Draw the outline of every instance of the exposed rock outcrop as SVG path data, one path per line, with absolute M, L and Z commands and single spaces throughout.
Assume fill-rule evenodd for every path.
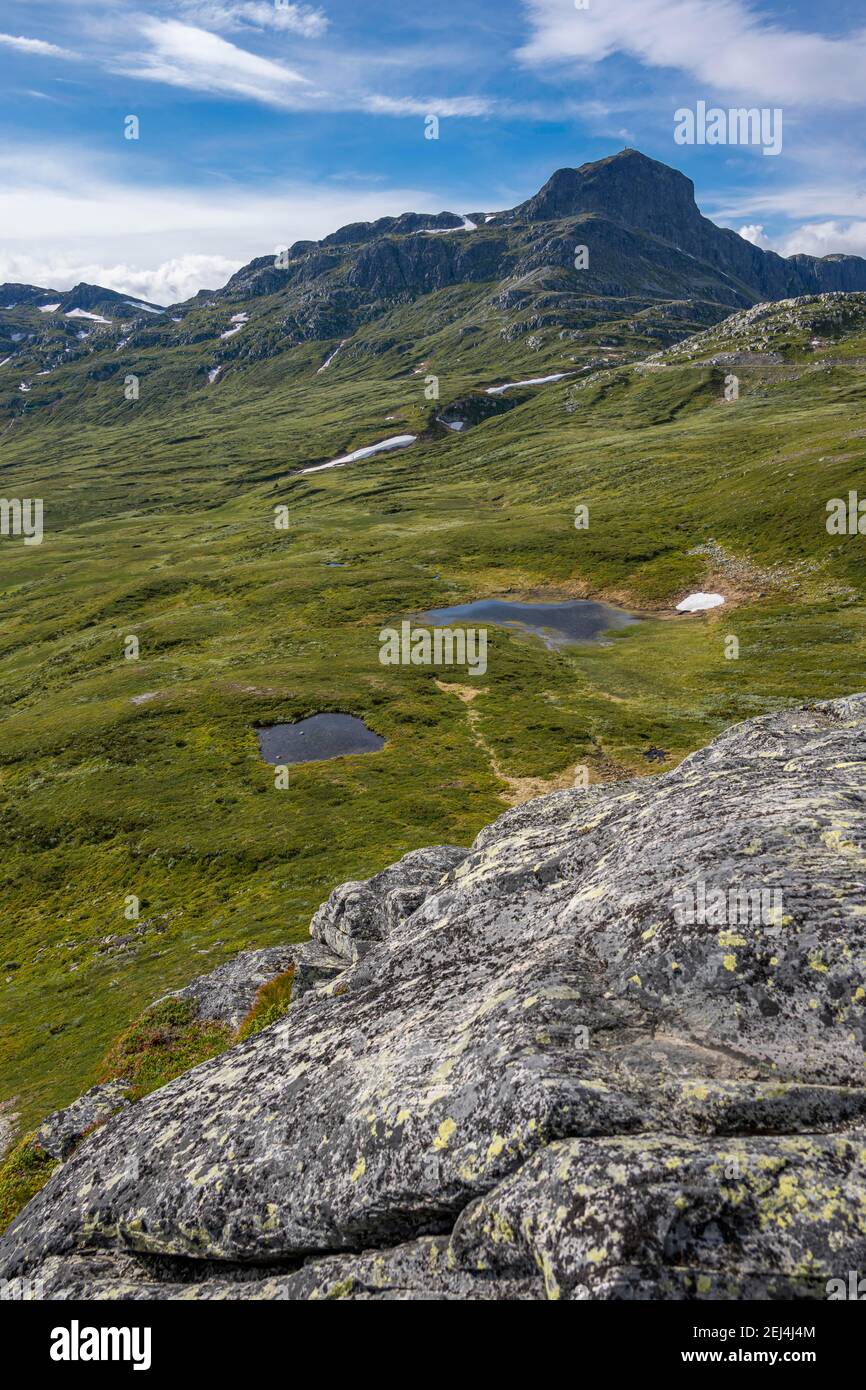
M 192 1004 L 197 1019 L 219 1022 L 236 1029 L 252 1007 L 259 989 L 277 976 L 289 970 L 294 963 L 299 950 L 296 944 L 243 952 L 207 974 L 198 977 L 186 986 L 163 997 L 185 1000 Z
M 735 728 L 664 776 L 553 794 L 508 811 L 465 850 L 422 850 L 363 884 L 343 885 L 313 919 L 317 945 L 347 967 L 329 983 L 306 991 L 279 1022 L 134 1104 L 85 1141 L 17 1220 L 0 1246 L 0 1277 L 41 1279 L 48 1297 L 221 1298 L 824 1298 L 827 1279 L 866 1267 L 866 814 L 866 695 L 768 715 Z
M 48 1116 L 37 1131 L 36 1137 L 40 1147 L 53 1157 L 59 1159 L 67 1158 L 81 1138 L 90 1130 L 108 1120 L 128 1103 L 127 1092 L 130 1084 L 121 1078 L 94 1086 L 69 1106 Z

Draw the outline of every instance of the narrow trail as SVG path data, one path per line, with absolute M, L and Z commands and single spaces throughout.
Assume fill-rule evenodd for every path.
M 481 730 L 479 712 L 471 707 L 477 695 L 488 693 L 488 688 L 443 682 L 437 679 L 434 684 L 444 693 L 454 695 L 465 704 L 470 731 L 474 742 L 487 758 L 495 776 L 505 784 L 506 790 L 500 793 L 500 799 L 508 806 L 519 805 L 554 791 L 574 788 L 576 784 L 577 768 L 586 765 L 576 762 L 550 778 L 534 777 L 514 777 L 505 772 L 494 751 Z M 622 780 L 630 775 L 612 764 L 607 759 L 602 770 L 603 775 L 599 776 L 596 768 L 595 781 L 603 782 Z

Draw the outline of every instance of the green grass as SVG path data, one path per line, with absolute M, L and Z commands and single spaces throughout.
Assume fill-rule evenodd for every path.
M 103 1062 L 99 1079 L 103 1082 L 117 1078 L 129 1080 L 129 1098 L 136 1100 L 166 1084 L 182 1073 L 224 1050 L 232 1038 L 232 1029 L 213 1021 L 197 1022 L 192 1006 L 186 1001 L 171 998 L 148 1010 L 116 1040 Z
M 236 1037 L 236 1041 L 241 1041 L 262 1031 L 284 1016 L 290 1005 L 295 969 L 291 968 L 259 988 L 253 1007 L 240 1025 Z
M 5 1230 L 17 1214 L 45 1184 L 57 1165 L 57 1161 L 49 1156 L 35 1143 L 33 1135 L 28 1135 L 15 1145 L 0 1162 L 0 1235 Z
M 650 774 L 644 754 L 653 745 L 668 752 L 667 767 L 738 719 L 864 687 L 864 539 L 826 534 L 825 502 L 865 483 L 866 381 L 854 338 L 827 352 L 827 369 L 794 352 L 781 367 L 740 368 L 741 400 L 722 405 L 722 369 L 684 362 L 641 375 L 621 366 L 577 389 L 567 382 L 527 393 L 522 403 L 461 436 L 429 438 L 404 453 L 301 478 L 298 467 L 429 420 L 423 381 L 395 351 L 339 359 L 320 378 L 321 343 L 232 369 L 216 388 L 164 390 L 142 375 L 142 412 L 111 400 L 111 381 L 94 384 L 81 418 L 34 411 L 0 439 L 3 495 L 45 497 L 46 541 L 40 548 L 0 539 L 0 591 L 7 620 L 0 635 L 0 886 L 3 902 L 0 968 L 0 1095 L 14 1095 L 25 1127 L 73 1098 L 99 1077 L 101 1058 L 153 1000 L 243 949 L 303 938 L 313 911 L 339 881 L 369 876 L 413 847 L 465 843 L 502 810 L 501 787 L 459 701 L 436 687 L 436 676 L 466 682 L 466 673 L 380 666 L 378 629 L 394 619 L 483 594 L 602 595 L 646 611 L 646 620 L 601 645 L 553 652 L 494 628 L 476 709 L 485 739 L 509 776 L 550 777 L 576 762 Z M 255 724 L 299 718 L 321 709 L 354 712 L 388 740 L 380 753 L 294 767 L 285 791 L 258 757 Z M 494 358 L 495 326 L 483 325 L 488 355 L 459 357 L 446 327 L 416 343 L 439 371 L 442 405 L 481 383 L 557 369 L 575 345 L 549 342 L 537 359 L 510 342 Z M 744 565 L 783 568 L 778 581 L 739 580 L 740 603 L 695 620 L 670 616 L 676 599 L 711 576 L 705 556 L 690 553 L 712 539 Z M 163 1050 L 144 1047 L 140 1086 L 157 1085 L 221 1043 L 178 1020 Z M 274 505 L 289 505 L 290 531 L 273 527 Z M 590 506 L 590 530 L 574 530 L 576 504 Z M 135 1065 L 136 1030 L 120 1048 L 126 1065 Z M 159 370 L 183 374 L 189 347 Z M 140 660 L 122 656 L 128 634 L 140 639 Z M 480 313 L 481 293 L 463 303 L 465 321 Z M 728 635 L 740 640 L 739 659 L 724 658 Z M 138 920 L 123 915 L 131 894 L 141 900 Z

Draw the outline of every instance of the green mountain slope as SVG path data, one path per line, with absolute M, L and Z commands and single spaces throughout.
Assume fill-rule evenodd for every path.
M 562 783 L 583 763 L 594 780 L 666 768 L 734 721 L 799 700 L 837 696 L 862 688 L 865 630 L 863 537 L 827 534 L 827 500 L 866 490 L 866 294 L 824 295 L 740 311 L 720 324 L 721 304 L 677 279 L 648 307 L 639 293 L 585 298 L 566 322 L 554 301 L 561 267 L 523 285 L 476 279 L 391 303 L 360 326 L 323 372 L 344 328 L 258 353 L 280 308 L 264 293 L 261 316 L 227 342 L 225 370 L 208 385 L 200 341 L 161 341 L 247 312 L 221 294 L 186 310 L 182 325 L 140 327 L 132 356 L 101 349 L 58 370 L 55 403 L 31 391 L 23 414 L 15 402 L 0 441 L 3 496 L 44 498 L 45 542 L 0 539 L 0 581 L 5 619 L 0 637 L 0 823 L 4 912 L 0 930 L 0 1076 L 26 1122 L 81 1093 L 109 1044 L 151 1000 L 245 946 L 274 944 L 305 933 L 311 912 L 339 880 L 366 877 L 404 850 L 439 842 L 465 843 L 511 799 Z M 378 633 L 384 624 L 457 600 L 501 594 L 604 597 L 641 611 L 645 619 L 600 645 L 556 652 L 492 627 L 487 669 L 471 706 L 458 697 L 466 672 L 380 665 Z M 295 767 L 282 791 L 259 755 L 253 726 L 325 710 L 356 713 L 388 741 L 379 754 Z M 403 432 L 420 436 L 408 450 L 313 474 L 300 469 Z M 675 615 L 675 602 L 697 587 L 724 593 L 726 607 L 694 618 Z M 566 371 L 567 379 L 490 396 L 487 386 Z M 141 378 L 138 401 L 122 395 L 128 368 Z M 458 231 L 428 237 L 433 246 L 479 235 Z M 589 506 L 589 529 L 574 528 L 576 506 Z M 289 530 L 275 528 L 275 506 L 288 507 Z M 730 373 L 739 377 L 739 399 L 723 398 Z M 138 920 L 123 916 L 130 895 L 141 899 Z M 130 635 L 139 639 L 139 659 L 123 656 Z M 438 421 L 465 419 L 459 434 Z

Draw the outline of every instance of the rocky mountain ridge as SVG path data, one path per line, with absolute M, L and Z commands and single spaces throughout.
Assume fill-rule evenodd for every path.
M 13 417 L 73 402 L 84 369 L 86 391 L 118 374 L 167 371 L 165 388 L 157 387 L 148 396 L 157 409 L 163 392 L 214 386 L 219 370 L 233 365 L 255 372 L 261 363 L 283 357 L 287 374 L 310 371 L 306 354 L 294 363 L 293 350 L 321 343 L 320 364 L 341 343 L 341 371 L 386 354 L 412 361 L 429 349 L 470 365 L 514 347 L 527 368 L 540 354 L 553 363 L 581 362 L 599 342 L 643 349 L 664 347 L 757 302 L 828 292 L 866 291 L 866 260 L 850 256 L 781 258 L 708 221 L 697 209 L 692 182 L 674 169 L 628 148 L 605 160 L 556 172 L 538 193 L 512 210 L 490 213 L 407 214 L 345 226 L 319 241 L 299 241 L 279 254 L 260 256 L 236 272 L 222 289 L 203 292 L 167 310 L 91 285 L 55 296 L 31 286 L 0 286 L 0 407 Z M 579 247 L 586 248 L 585 263 L 577 264 Z M 69 318 L 70 304 L 83 321 Z

